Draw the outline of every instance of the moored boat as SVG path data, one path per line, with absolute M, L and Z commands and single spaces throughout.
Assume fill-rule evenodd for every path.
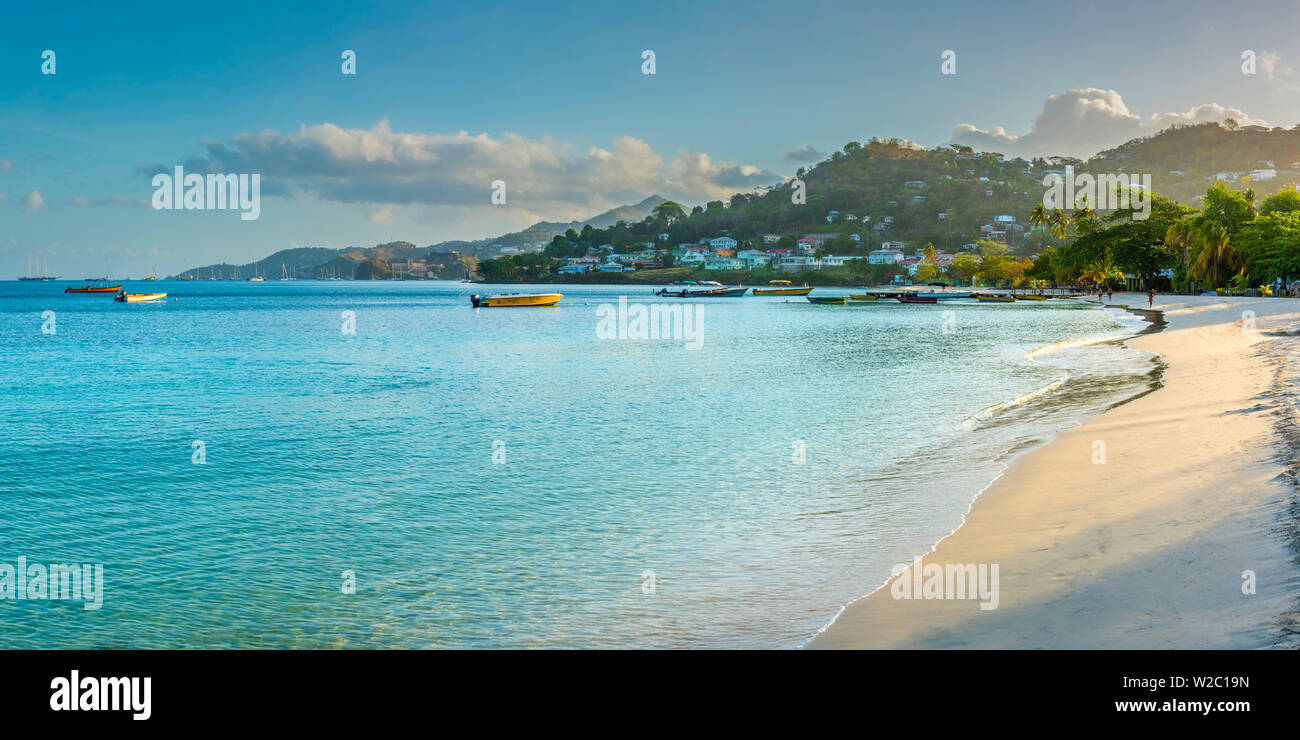
M 113 299 L 118 302 L 134 303 L 158 301 L 166 298 L 169 293 L 153 293 L 131 294 L 121 291 Z
M 877 301 L 880 299 L 875 295 L 867 294 L 862 295 L 850 294 L 848 298 L 855 301 L 862 301 L 866 302 Z
M 1018 300 L 1041 301 L 1046 300 L 1046 296 L 1042 295 L 1027 294 L 1025 295 L 1016 295 L 1014 299 Z
M 563 297 L 561 293 L 534 294 L 510 293 L 485 296 L 481 296 L 477 294 L 471 296 L 471 303 L 475 308 L 488 307 L 539 307 L 552 306 L 559 302 Z
M 750 289 L 745 287 L 731 288 L 712 281 L 705 281 L 697 283 L 682 281 L 673 284 L 679 288 L 664 288 L 654 293 L 659 296 L 684 298 L 691 297 L 741 297 Z
M 1011 296 L 999 295 L 977 295 L 976 299 L 981 302 L 1015 302 L 1015 298 Z
M 814 304 L 835 305 L 841 305 L 847 303 L 847 298 L 843 296 L 806 296 L 806 298 L 809 302 Z
M 809 287 L 793 287 L 791 281 L 785 280 L 771 280 L 768 288 L 753 288 L 753 295 L 774 295 L 778 296 L 805 295 L 809 294 L 814 288 Z
M 96 286 L 86 285 L 80 288 L 69 287 L 65 288 L 65 293 L 115 293 L 122 290 L 122 285 L 110 286 Z
M 906 295 L 897 297 L 898 302 L 906 304 L 935 304 L 939 301 L 937 298 L 928 296 L 912 295 Z

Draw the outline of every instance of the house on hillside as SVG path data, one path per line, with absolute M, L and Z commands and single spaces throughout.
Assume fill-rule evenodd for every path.
M 869 252 L 868 257 L 869 264 L 877 265 L 882 264 L 898 264 L 904 261 L 904 257 L 902 249 L 886 248 L 882 248 Z

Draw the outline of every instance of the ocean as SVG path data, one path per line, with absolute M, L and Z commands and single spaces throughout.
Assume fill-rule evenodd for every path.
M 103 564 L 102 607 L 68 599 L 0 599 L 0 648 L 532 648 L 799 648 L 847 604 L 882 585 L 894 564 L 909 562 L 958 526 L 972 502 L 1015 455 L 1158 382 L 1158 360 L 1117 341 L 1148 326 L 1134 314 L 1079 302 L 812 305 L 799 296 L 660 300 L 644 286 L 525 286 L 524 291 L 565 293 L 559 307 L 531 309 L 471 308 L 468 296 L 506 288 L 450 282 L 197 282 L 131 283 L 130 291 L 169 291 L 165 304 L 117 304 L 107 295 L 64 295 L 64 283 L 0 283 L 0 562 Z M 690 305 L 699 336 L 637 340 L 597 331 L 622 297 L 628 306 Z

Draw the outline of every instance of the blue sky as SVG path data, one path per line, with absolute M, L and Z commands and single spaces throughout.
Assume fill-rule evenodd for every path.
M 446 239 L 491 237 L 542 220 L 576 219 L 657 192 L 692 204 L 791 175 L 803 162 L 785 155 L 807 145 L 825 155 L 850 140 L 897 136 L 931 146 L 957 140 L 1010 153 L 1087 153 L 1180 120 L 1214 120 L 1231 114 L 1286 127 L 1300 122 L 1300 43 L 1288 38 L 1300 15 L 1294 3 L 1145 3 L 941 3 L 785 2 L 525 3 L 225 3 L 214 5 L 96 6 L 49 3 L 5 8 L 0 31 L 0 277 L 17 277 L 36 254 L 61 276 L 140 275 L 148 264 L 165 273 L 217 261 L 245 262 L 291 245 L 370 245 L 398 237 L 423 245 Z M 235 212 L 153 211 L 149 168 L 180 164 L 224 172 L 261 172 L 264 194 L 260 219 L 243 222 Z M 1241 52 L 1255 50 L 1261 67 L 1254 77 L 1241 74 Z M 957 52 L 957 75 L 938 74 L 943 49 Z M 492 179 L 507 182 L 507 205 L 489 204 Z M 340 73 L 342 50 L 357 51 L 357 75 Z M 41 52 L 55 50 L 57 74 L 41 75 Z M 644 48 L 656 53 L 656 75 L 640 74 Z

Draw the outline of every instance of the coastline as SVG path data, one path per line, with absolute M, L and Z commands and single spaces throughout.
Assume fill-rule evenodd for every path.
M 1154 309 L 1167 324 L 1161 332 L 1143 332 L 1126 340 L 1129 346 L 1156 354 L 1165 365 L 1163 385 L 1060 432 L 1054 439 L 1019 456 L 975 498 L 961 525 L 935 545 L 920 564 L 998 564 L 1000 573 L 998 608 L 985 611 L 972 599 L 895 599 L 890 591 L 896 580 L 912 578 L 914 565 L 848 606 L 805 647 L 813 649 L 942 648 L 1251 648 L 1288 644 L 1295 634 L 1288 627 L 1300 587 L 1286 516 L 1292 488 L 1279 450 L 1277 372 L 1261 346 L 1300 319 L 1300 304 L 1283 299 L 1159 296 Z M 1146 295 L 1122 294 L 1111 303 L 1145 311 Z M 1242 331 L 1243 311 L 1253 311 L 1258 332 Z M 1255 594 L 1243 594 L 1243 571 L 1255 573 Z M 1105 462 L 1093 462 L 1102 448 Z

